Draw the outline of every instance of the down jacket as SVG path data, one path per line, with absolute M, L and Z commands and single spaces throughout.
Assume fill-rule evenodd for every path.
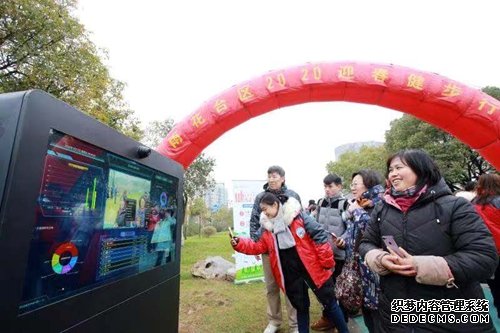
M 317 288 L 320 288 L 330 277 L 335 263 L 333 259 L 333 253 L 325 231 L 315 219 L 308 215 L 301 212 L 301 204 L 291 196 L 283 206 L 285 223 L 288 225 L 295 241 L 297 253 Z M 255 241 L 249 238 L 240 237 L 238 244 L 234 247 L 236 251 L 250 255 L 256 255 L 265 253 L 269 254 L 270 263 L 274 277 L 281 289 L 285 292 L 285 287 L 277 245 L 276 236 L 272 233 L 273 226 L 272 222 L 262 213 L 260 219 L 264 230 L 259 240 Z
M 419 284 L 414 277 L 408 277 L 391 273 L 380 277 L 381 294 L 379 300 L 381 332 L 495 332 L 490 319 L 488 323 L 417 323 L 405 324 L 391 323 L 391 314 L 401 314 L 401 312 L 391 312 L 391 302 L 398 299 L 427 300 L 485 299 L 480 282 L 490 278 L 495 271 L 497 264 L 497 253 L 491 234 L 475 210 L 472 204 L 463 198 L 452 196 L 448 187 L 442 179 L 438 184 L 429 187 L 404 214 L 395 204 L 386 201 L 376 206 L 372 214 L 372 222 L 368 226 L 363 236 L 360 247 L 360 254 L 364 257 L 369 250 L 383 248 L 387 251 L 382 241 L 383 235 L 393 235 L 396 242 L 412 256 L 431 255 L 443 257 L 451 270 L 458 288 L 442 286 Z

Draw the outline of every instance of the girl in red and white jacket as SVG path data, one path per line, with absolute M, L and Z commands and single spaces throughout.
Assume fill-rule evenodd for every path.
M 295 198 L 283 196 L 278 197 L 271 193 L 265 193 L 260 202 L 261 213 L 260 222 L 263 229 L 262 237 L 256 242 L 249 238 L 233 237 L 230 242 L 236 251 L 250 255 L 268 253 L 274 277 L 279 286 L 285 293 L 297 311 L 297 317 L 299 332 L 304 333 L 309 332 L 309 307 L 308 286 L 313 291 L 322 305 L 329 320 L 334 323 L 340 333 L 349 331 L 335 296 L 334 284 L 332 278 L 332 270 L 334 266 L 333 253 L 325 230 L 310 216 L 301 212 L 301 205 Z

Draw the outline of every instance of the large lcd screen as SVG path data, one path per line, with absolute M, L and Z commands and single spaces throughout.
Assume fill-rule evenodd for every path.
M 105 284 L 167 264 L 175 259 L 175 239 L 177 224 L 177 194 L 179 179 L 145 166 L 58 131 L 51 130 L 44 165 L 44 171 L 38 198 L 35 226 L 31 243 L 21 305 L 18 311 L 23 314 Z

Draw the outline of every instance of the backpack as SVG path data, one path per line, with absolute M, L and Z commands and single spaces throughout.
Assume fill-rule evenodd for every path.
M 337 208 L 335 208 L 339 210 L 341 216 L 347 209 L 348 205 L 348 201 L 346 198 L 342 198 L 337 201 L 338 203 Z M 315 216 L 319 216 L 320 210 L 324 201 L 324 198 L 322 198 L 317 201 L 317 215 Z

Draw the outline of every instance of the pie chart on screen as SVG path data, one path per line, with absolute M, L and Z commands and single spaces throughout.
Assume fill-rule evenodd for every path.
M 65 274 L 72 270 L 77 263 L 78 255 L 78 251 L 76 247 L 73 243 L 68 242 L 64 243 L 57 247 L 52 257 L 51 264 L 53 271 L 57 274 Z

